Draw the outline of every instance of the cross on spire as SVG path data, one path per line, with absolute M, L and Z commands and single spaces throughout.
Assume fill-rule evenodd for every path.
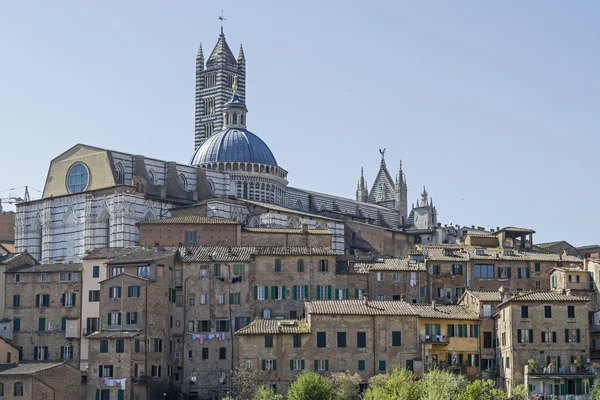
M 223 29 L 224 21 L 228 20 L 224 18 L 224 13 L 222 9 L 221 11 L 221 15 L 218 17 L 221 22 L 221 33 L 223 33 Z

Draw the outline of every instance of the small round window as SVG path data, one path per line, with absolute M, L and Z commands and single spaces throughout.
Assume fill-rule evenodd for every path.
M 70 169 L 67 176 L 67 186 L 70 193 L 76 193 L 83 192 L 87 188 L 89 180 L 89 175 L 87 167 L 81 163 L 75 163 Z

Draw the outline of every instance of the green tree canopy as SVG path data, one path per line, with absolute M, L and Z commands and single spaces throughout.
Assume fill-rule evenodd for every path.
M 300 375 L 297 380 L 292 383 L 287 394 L 287 400 L 332 400 L 332 385 L 327 379 L 313 372 L 305 372 Z
M 495 382 L 492 380 L 488 380 L 478 379 L 472 381 L 468 383 L 459 400 L 506 400 L 506 393 L 500 389 L 496 388 Z

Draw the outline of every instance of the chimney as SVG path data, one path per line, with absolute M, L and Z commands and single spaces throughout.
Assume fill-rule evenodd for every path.
M 432 307 L 435 311 L 436 309 L 436 301 L 434 300 L 432 300 Z
M 364 305 L 368 305 L 368 293 L 367 295 L 366 293 L 362 295 L 362 300 Z
M 301 225 L 302 231 L 303 234 L 308 234 L 308 226 L 307 224 L 303 224 Z

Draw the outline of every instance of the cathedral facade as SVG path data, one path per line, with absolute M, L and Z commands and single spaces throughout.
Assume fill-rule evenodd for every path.
M 248 130 L 246 99 L 246 59 L 241 45 L 236 58 L 221 31 L 216 45 L 205 62 L 201 46 L 196 59 L 195 149 L 189 165 L 153 159 L 142 156 L 77 144 L 51 161 L 42 199 L 17 204 L 15 251 L 28 251 L 43 262 L 78 261 L 89 250 L 95 247 L 133 246 L 140 244 L 137 222 L 170 217 L 172 210 L 205 201 L 216 206 L 207 208 L 207 212 L 223 218 L 234 219 L 252 227 L 297 227 L 300 223 L 315 227 L 319 218 L 320 228 L 330 229 L 333 233 L 332 246 L 338 254 L 348 253 L 348 245 L 344 245 L 344 221 L 378 227 L 394 232 L 434 232 L 437 224 L 436 210 L 425 191 L 420 201 L 408 213 L 406 177 L 400 164 L 394 179 L 386 167 L 385 150 L 380 150 L 382 162 L 370 190 L 361 170 L 355 200 L 288 186 L 288 170 L 281 166 L 267 144 L 257 135 Z M 236 207 L 217 207 L 218 199 L 247 199 L 247 208 L 262 204 L 273 213 L 278 206 L 280 217 L 257 217 Z

